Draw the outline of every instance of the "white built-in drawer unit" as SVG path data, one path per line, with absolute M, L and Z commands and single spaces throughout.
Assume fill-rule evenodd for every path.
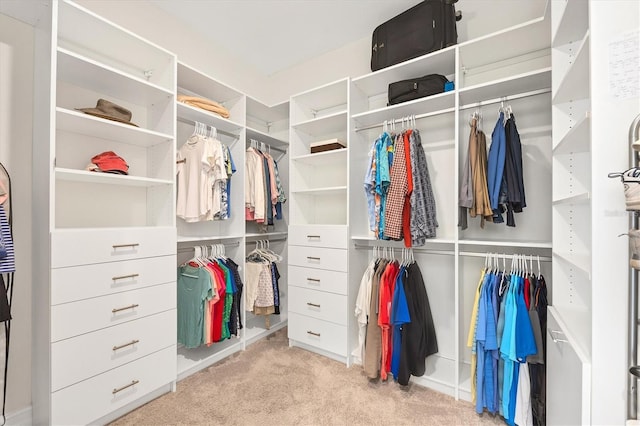
M 175 368 L 168 368 L 176 365 L 177 351 L 174 345 L 86 380 L 52 393 L 52 407 L 51 424 L 58 425 L 81 425 L 88 424 L 118 409 L 175 380 L 176 374 Z
M 51 341 L 53 342 L 136 319 L 175 308 L 177 303 L 176 286 L 175 281 L 166 284 L 94 298 L 52 306 L 51 311 Z
M 289 244 L 292 245 L 316 247 L 335 248 L 347 249 L 347 227 L 338 225 L 289 225 L 288 236 Z
M 344 326 L 303 315 L 292 312 L 290 307 L 288 326 L 288 330 L 289 338 L 302 343 L 343 356 L 347 356 L 347 328 Z
M 346 296 L 332 293 L 292 286 L 289 289 L 289 312 L 295 312 L 304 315 L 342 325 L 347 325 L 347 306 L 348 304 Z
M 146 228 L 87 229 L 79 229 L 55 231 L 51 233 L 51 267 L 55 268 L 150 257 L 176 254 L 176 230 L 172 227 L 148 227 Z
M 347 251 L 342 249 L 336 249 L 300 246 L 289 246 L 289 265 L 300 266 L 311 268 L 324 269 L 334 271 L 348 272 L 348 260 Z
M 55 391 L 106 371 L 117 367 L 162 349 L 176 345 L 176 309 L 161 313 L 100 330 L 57 342 L 52 345 L 52 390 Z
M 347 273 L 316 269 L 297 266 L 289 265 L 288 270 L 288 280 L 289 286 L 293 286 L 328 292 L 343 295 L 347 295 L 348 278 Z
M 51 304 L 56 305 L 94 297 L 103 296 L 126 291 L 139 289 L 153 285 L 175 281 L 176 277 L 176 255 L 131 260 L 53 269 L 51 273 Z

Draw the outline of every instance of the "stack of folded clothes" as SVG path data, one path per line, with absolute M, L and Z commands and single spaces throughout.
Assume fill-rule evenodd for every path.
M 189 105 L 203 109 L 217 114 L 224 118 L 229 118 L 230 115 L 228 110 L 220 104 L 214 101 L 204 98 L 194 96 L 182 95 L 177 95 L 178 101 L 179 101 Z

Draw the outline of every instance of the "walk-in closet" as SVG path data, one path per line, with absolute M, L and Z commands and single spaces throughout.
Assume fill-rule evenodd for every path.
M 3 341 L 3 420 L 8 424 L 106 424 L 180 390 L 181 383 L 237 360 L 265 342 L 276 342 L 310 366 L 314 356 L 371 389 L 430 389 L 479 421 L 515 424 L 637 424 L 638 277 L 632 263 L 637 214 L 629 205 L 640 144 L 635 140 L 640 109 L 640 3 L 630 0 L 458 0 L 457 43 L 373 71 L 371 33 L 376 25 L 421 2 L 243 1 L 0 0 L 0 238 L 0 268 L 7 304 Z M 446 81 L 443 92 L 398 103 L 391 101 L 391 85 L 431 74 Z M 279 25 L 276 11 L 291 15 L 289 25 Z M 324 40 L 315 25 L 331 17 L 321 31 L 333 33 Z M 319 418 L 296 418 L 300 424 L 316 423 Z M 11 268 L 4 248 L 11 239 Z M 265 413 L 266 424 L 279 421 Z

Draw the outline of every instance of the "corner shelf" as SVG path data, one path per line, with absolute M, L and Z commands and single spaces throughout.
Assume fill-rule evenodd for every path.
M 575 100 L 584 99 L 589 97 L 589 68 L 590 60 L 589 43 L 590 35 L 588 31 L 584 36 L 576 54 L 575 59 L 561 81 L 553 97 L 553 104 L 559 104 Z
M 579 269 L 587 275 L 589 280 L 591 280 L 591 256 L 587 254 L 580 254 L 561 252 L 553 251 L 552 254 L 553 256 L 570 265 L 574 266 Z
M 553 155 L 564 155 L 573 153 L 590 152 L 590 114 L 585 114 L 579 121 L 575 123 L 571 129 L 566 133 L 553 149 Z
M 552 47 L 557 47 L 579 39 L 585 34 L 588 29 L 589 20 L 588 19 L 588 3 L 585 1 L 565 1 L 565 6 L 561 17 L 558 21 L 558 28 L 554 28 L 552 39 Z
M 578 194 L 577 194 L 560 198 L 553 200 L 553 206 L 569 205 L 576 204 L 588 204 L 591 198 L 591 194 L 588 192 L 583 192 Z

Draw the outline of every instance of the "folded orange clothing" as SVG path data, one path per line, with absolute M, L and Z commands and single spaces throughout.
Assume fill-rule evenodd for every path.
M 230 115 L 228 110 L 220 104 L 214 101 L 204 98 L 194 96 L 182 95 L 177 95 L 178 101 L 218 114 L 224 118 L 229 118 Z

